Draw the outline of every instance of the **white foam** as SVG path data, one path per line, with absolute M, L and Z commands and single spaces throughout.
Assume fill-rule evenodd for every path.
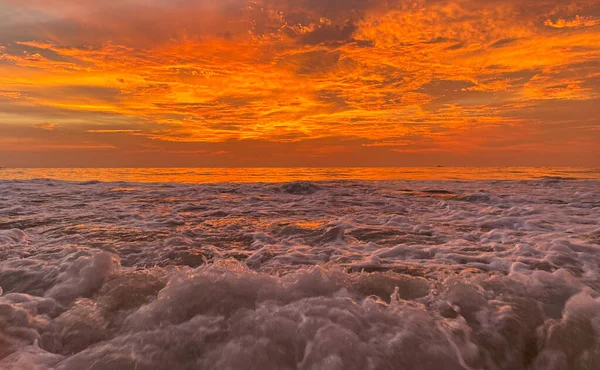
M 0 182 L 0 191 L 12 198 L 0 204 L 0 326 L 0 369 L 96 369 L 119 368 L 158 369 L 432 369 L 590 369 L 600 362 L 600 183 L 591 181 L 544 180 L 512 182 L 357 182 L 279 185 L 260 184 L 214 185 L 69 183 L 52 181 Z

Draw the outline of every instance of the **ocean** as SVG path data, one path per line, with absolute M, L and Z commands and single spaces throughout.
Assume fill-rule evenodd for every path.
M 597 369 L 600 357 L 600 169 L 581 168 L 434 168 L 230 169 L 0 169 L 0 369 L 356 369 L 445 370 L 462 369 L 534 370 Z
M 286 182 L 303 180 L 308 181 L 363 180 L 462 180 L 466 181 L 481 180 L 531 180 L 553 178 L 600 180 L 600 168 L 562 167 L 435 167 L 359 168 L 347 167 L 345 168 L 26 168 L 0 168 L 0 180 L 15 180 L 50 179 L 72 181 L 137 182 L 168 182 L 192 184 L 196 183 L 200 184 L 224 182 L 244 183 L 253 182 Z

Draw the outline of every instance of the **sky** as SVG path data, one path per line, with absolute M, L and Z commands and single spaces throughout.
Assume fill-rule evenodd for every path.
M 197 0 L 0 0 L 0 167 L 108 167 L 427 166 L 600 166 L 600 0 Z

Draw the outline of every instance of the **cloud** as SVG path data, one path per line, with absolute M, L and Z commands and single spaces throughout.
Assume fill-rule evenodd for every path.
M 556 28 L 569 28 L 592 27 L 600 24 L 600 20 L 593 17 L 586 17 L 577 15 L 573 19 L 569 20 L 564 19 L 560 18 L 555 21 L 549 20 L 551 19 L 546 20 L 544 24 L 549 27 Z
M 89 129 L 91 130 L 86 130 L 87 133 L 97 133 L 104 134 L 123 133 L 137 133 L 141 132 L 141 130 L 121 129 Z
M 285 55 L 278 60 L 276 65 L 281 69 L 292 72 L 299 75 L 306 75 L 325 74 L 342 69 L 352 69 L 354 62 L 352 59 L 342 59 L 341 53 L 336 51 L 332 52 L 327 50 L 312 50 L 314 51 L 303 52 Z
M 45 122 L 34 126 L 43 130 L 51 131 L 56 129 L 56 125 L 53 123 L 47 122 Z
M 91 147 L 109 146 L 115 157 L 145 152 L 149 161 L 164 163 L 158 152 L 169 152 L 172 159 L 188 163 L 187 156 L 226 151 L 229 164 L 271 164 L 273 151 L 287 158 L 281 164 L 299 164 L 308 156 L 317 163 L 371 163 L 363 156 L 374 156 L 373 163 L 398 163 L 385 156 L 425 163 L 420 154 L 437 164 L 436 154 L 458 151 L 465 161 L 477 162 L 475 153 L 485 151 L 486 143 L 511 150 L 528 151 L 541 161 L 563 133 L 554 127 L 568 127 L 572 140 L 586 142 L 594 114 L 590 110 L 600 97 L 600 8 L 596 1 L 520 0 L 432 0 L 223 0 L 177 0 L 77 1 L 5 0 L 0 25 L 0 124 L 37 128 L 19 132 L 42 148 L 44 142 L 57 148 L 88 140 Z M 595 152 L 584 146 L 572 158 L 592 157 Z M 55 124 L 53 131 L 39 129 L 46 121 Z M 488 159 L 506 157 L 490 150 Z M 0 136 L 7 139 L 12 134 L 4 130 Z M 511 140 L 516 134 L 522 142 Z
M 347 43 L 355 40 L 351 37 L 357 28 L 355 24 L 349 23 L 341 26 L 331 24 L 331 22 L 324 21 L 322 24 L 315 26 L 309 31 L 301 35 L 300 39 L 302 43 L 311 45 L 324 44 Z

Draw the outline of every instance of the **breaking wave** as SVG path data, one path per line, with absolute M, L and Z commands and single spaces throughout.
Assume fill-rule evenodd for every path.
M 600 361 L 600 182 L 542 179 L 534 181 L 407 181 L 189 185 L 86 182 L 77 183 L 46 180 L 0 181 L 0 369 L 408 369 L 412 370 L 455 369 L 541 370 L 594 369 Z

